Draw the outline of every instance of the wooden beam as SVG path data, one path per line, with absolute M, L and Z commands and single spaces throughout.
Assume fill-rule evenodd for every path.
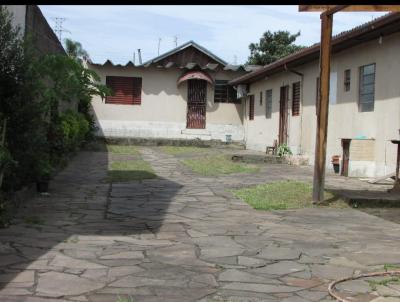
M 325 170 L 328 123 L 329 99 L 329 85 L 330 69 L 331 47 L 332 32 L 333 18 L 333 14 L 321 14 L 321 36 L 320 59 L 320 92 L 317 119 L 317 126 L 314 169 L 313 192 L 313 203 L 323 202 L 324 198 Z
M 375 12 L 381 11 L 385 11 L 400 12 L 400 5 L 347 5 L 347 7 L 343 9 L 343 11 L 348 12 L 361 12 L 363 11 L 370 12 L 377 11 Z M 330 9 L 334 8 L 336 5 L 299 5 L 299 12 L 323 12 Z

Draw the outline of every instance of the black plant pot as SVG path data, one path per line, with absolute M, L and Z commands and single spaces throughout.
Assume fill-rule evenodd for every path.
M 335 173 L 338 174 L 340 169 L 340 165 L 338 164 L 333 164 L 333 168 Z
M 49 181 L 38 181 L 36 182 L 37 192 L 42 193 L 47 193 L 49 188 Z

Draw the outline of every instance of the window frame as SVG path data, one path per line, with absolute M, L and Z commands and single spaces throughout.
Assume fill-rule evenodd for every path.
M 369 63 L 371 64 L 366 64 L 359 67 L 359 76 L 358 103 L 358 111 L 361 112 L 373 112 L 375 107 L 375 93 L 376 73 L 376 63 Z M 373 82 L 371 83 L 366 84 L 363 87 L 363 79 L 367 76 L 371 76 L 369 75 L 373 75 L 372 80 L 373 78 Z M 363 93 L 362 90 L 365 86 L 369 86 L 372 85 L 373 90 L 372 93 Z M 370 67 L 368 66 L 373 66 L 373 73 L 366 74 L 362 74 L 363 70 L 367 67 Z M 362 102 L 362 96 L 366 96 L 364 95 L 372 95 L 372 101 L 370 102 Z M 367 104 L 365 103 L 372 103 L 372 108 L 368 110 L 363 109 L 363 105 Z
M 222 80 L 216 79 L 214 82 L 214 103 L 226 103 L 241 104 L 241 99 L 237 98 L 237 94 L 236 90 L 232 86 L 228 84 L 229 80 Z M 221 94 L 222 92 L 222 97 L 217 94 Z M 218 91 L 218 89 L 221 89 L 222 91 Z M 222 88 L 217 87 L 219 86 L 223 87 Z M 223 86 L 227 87 L 225 89 Z
M 255 109 L 255 96 L 253 95 L 249 95 L 249 120 L 254 120 L 255 112 L 254 113 Z

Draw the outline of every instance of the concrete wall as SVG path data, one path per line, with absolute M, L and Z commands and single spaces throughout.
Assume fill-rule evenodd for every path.
M 375 141 L 374 146 L 374 160 L 368 161 L 350 161 L 353 176 L 382 176 L 395 170 L 396 148 L 389 140 L 399 138 L 400 120 L 400 33 L 389 36 L 383 37 L 381 45 L 377 39 L 352 48 L 333 55 L 331 64 L 331 75 L 338 80 L 331 82 L 331 94 L 329 113 L 327 151 L 327 166 L 332 169 L 330 161 L 332 155 L 342 155 L 341 138 L 354 138 L 364 136 Z M 295 154 L 309 157 L 311 165 L 314 159 L 316 128 L 316 79 L 318 75 L 318 60 L 294 69 L 304 74 L 302 82 L 302 93 L 300 116 L 291 116 L 292 83 L 301 80 L 300 76 L 290 72 L 282 72 L 250 85 L 250 93 L 255 95 L 255 118 L 252 122 L 248 120 L 248 101 L 246 101 L 245 116 L 246 145 L 250 149 L 265 151 L 266 146 L 272 145 L 274 139 L 278 139 L 279 123 L 279 99 L 280 87 L 284 85 L 290 85 L 289 92 L 288 143 Z M 359 81 L 359 66 L 376 63 L 375 94 L 375 107 L 373 112 L 358 112 Z M 273 112 L 271 120 L 265 117 L 265 90 L 273 88 Z M 349 92 L 344 91 L 344 73 L 345 69 L 351 69 L 351 87 Z M 263 105 L 259 105 L 259 91 L 263 91 Z
M 92 108 L 97 120 L 99 131 L 98 135 L 105 136 L 164 138 L 175 138 L 189 139 L 198 138 L 207 140 L 212 139 L 225 140 L 227 134 L 231 134 L 234 141 L 241 141 L 245 138 L 241 119 L 242 113 L 242 104 L 214 103 L 214 91 L 212 85 L 207 84 L 207 100 L 206 129 L 186 129 L 187 95 L 187 82 L 183 83 L 177 87 L 177 81 L 184 70 L 174 68 L 168 69 L 161 69 L 154 67 L 145 68 L 141 67 L 122 67 L 89 65 L 88 67 L 96 71 L 101 78 L 101 82 L 105 84 L 106 76 L 125 76 L 142 77 L 142 98 L 141 105 L 129 105 L 107 104 L 98 97 L 94 97 L 92 101 Z M 221 71 L 217 73 L 209 73 L 213 78 L 230 80 L 242 74 L 237 72 Z
M 4 6 L 12 15 L 13 16 L 12 21 L 13 26 L 15 27 L 19 26 L 20 28 L 20 32 L 23 36 L 24 35 L 25 29 L 25 22 L 26 10 L 27 6 L 25 5 L 4 5 Z

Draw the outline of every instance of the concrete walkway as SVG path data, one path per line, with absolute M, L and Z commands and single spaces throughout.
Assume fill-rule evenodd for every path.
M 380 268 L 386 263 L 400 263 L 400 225 L 355 210 L 311 209 L 267 212 L 257 211 L 232 196 L 228 189 L 232 186 L 262 182 L 282 178 L 311 178 L 310 168 L 274 165 L 264 168 L 260 174 L 236 175 L 214 178 L 200 177 L 189 171 L 174 157 L 160 152 L 158 148 L 141 148 L 142 157 L 151 164 L 159 178 L 145 181 L 110 185 L 104 181 L 107 173 L 108 154 L 104 152 L 81 152 L 51 184 L 51 197 L 34 197 L 21 212 L 18 223 L 0 231 L 0 302 L 74 301 L 117 302 L 119 297 L 132 297 L 134 301 L 293 301 L 331 301 L 327 294 L 327 283 L 333 279 Z M 29 217 L 36 216 L 42 219 L 33 223 Z M 372 301 L 365 294 L 362 301 Z

